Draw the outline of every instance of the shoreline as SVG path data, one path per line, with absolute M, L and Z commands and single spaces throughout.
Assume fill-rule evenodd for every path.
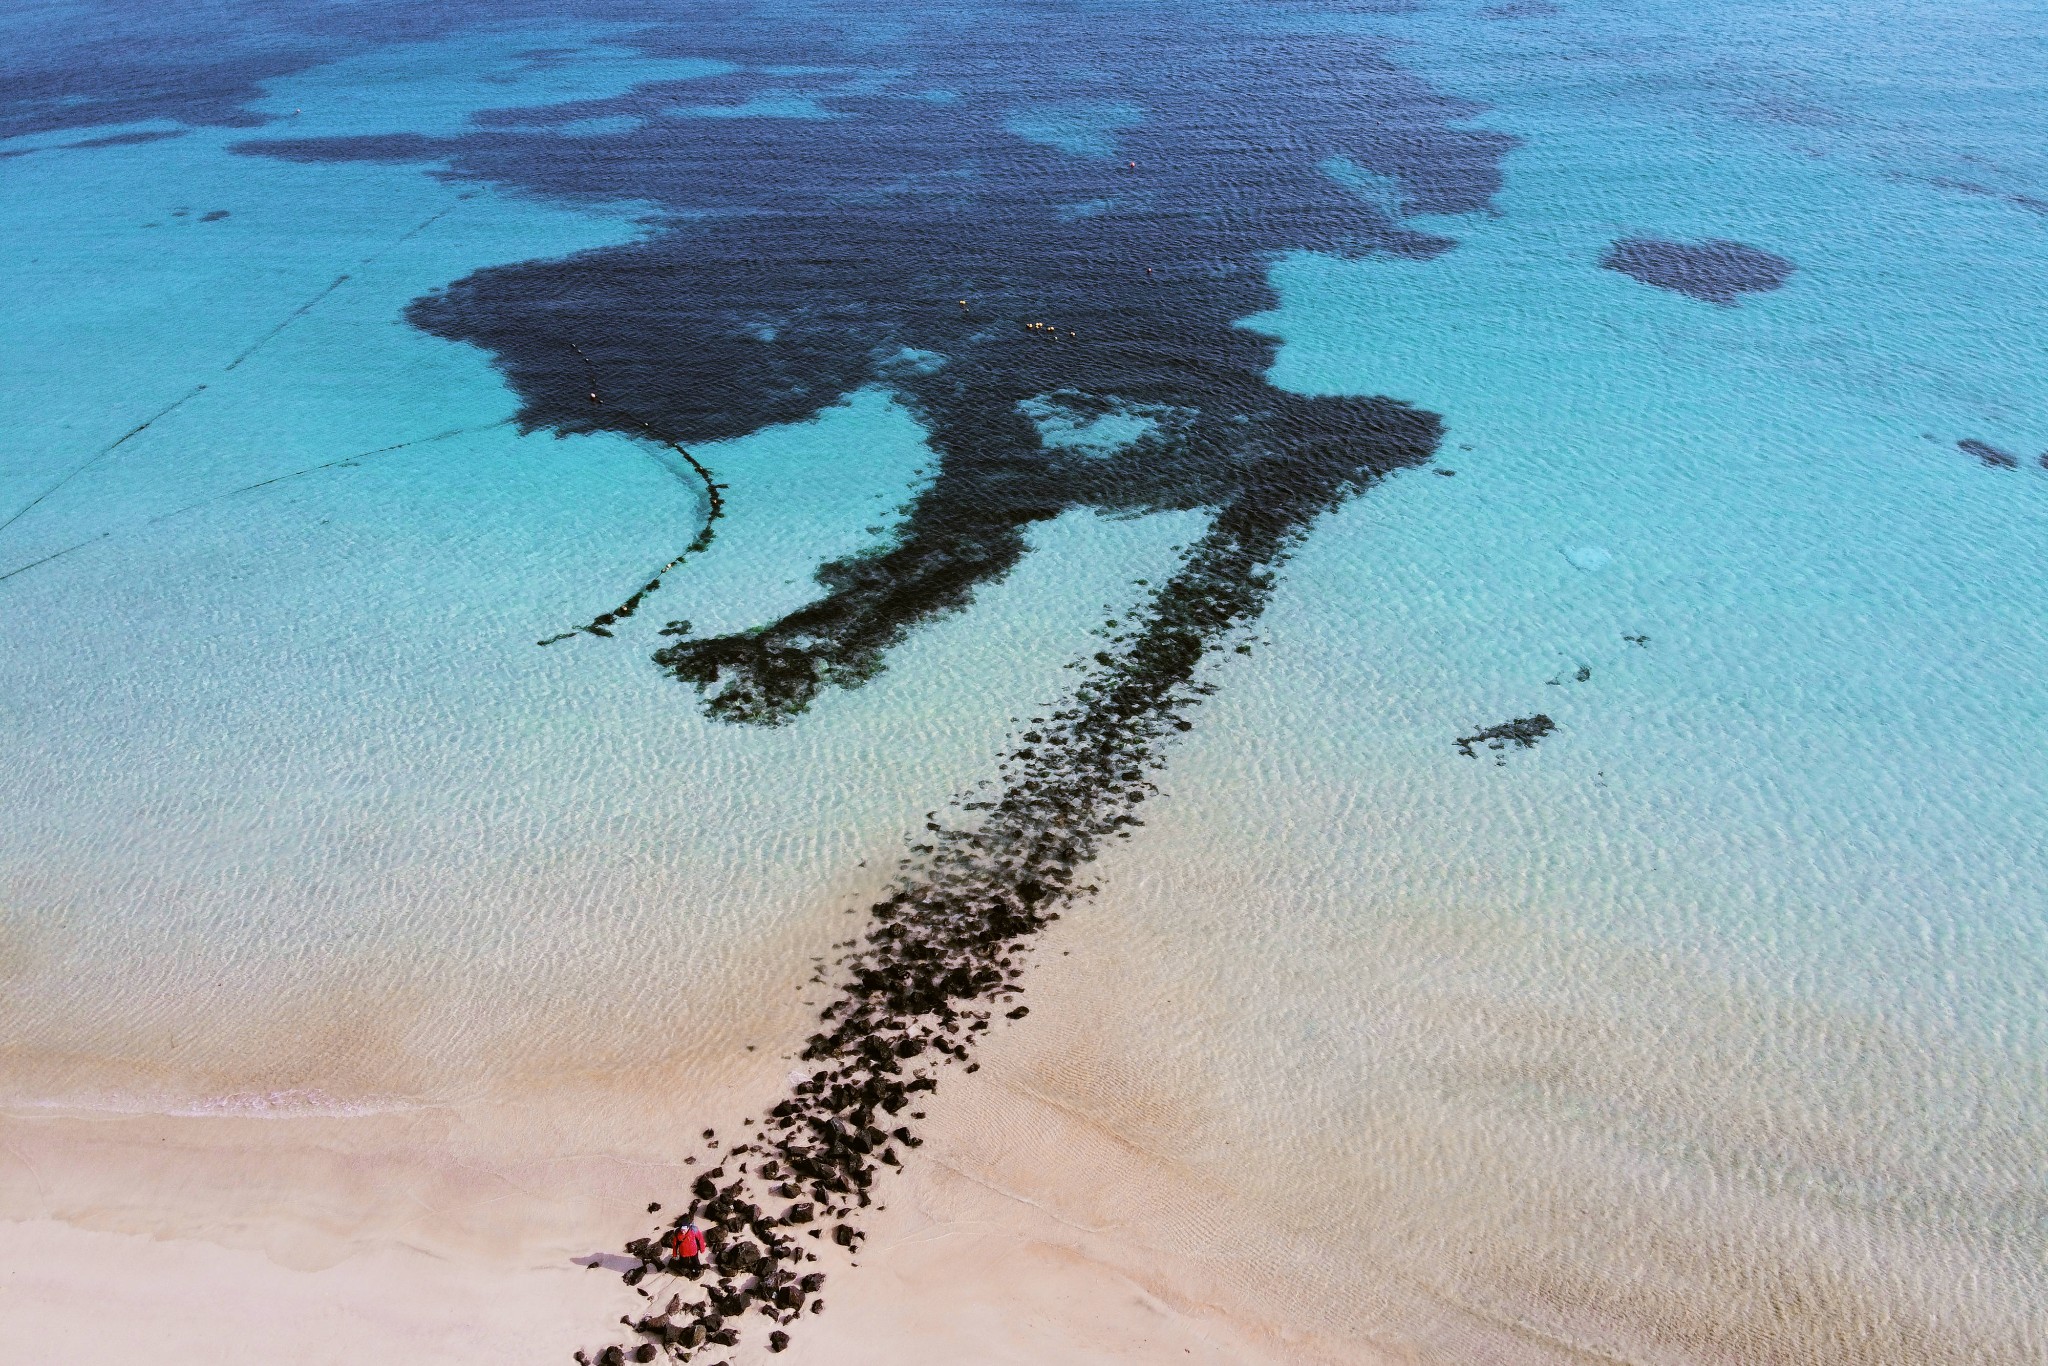
M 1121 860 L 1100 906 L 1050 927 L 1033 972 L 1033 1014 L 979 1052 L 979 1074 L 952 1073 L 927 1101 L 926 1139 L 879 1193 L 856 1270 L 832 1261 L 827 1314 L 807 1319 L 781 1359 L 847 1366 L 951 1366 L 959 1362 L 1455 1363 L 1489 1366 L 1635 1361 L 1742 1363 L 2022 1360 L 2036 1314 L 2003 1296 L 1925 1279 L 1926 1268 L 2005 1265 L 2016 1288 L 2025 1268 L 1922 1228 L 1885 1224 L 1767 1190 L 1727 1190 L 1701 1171 L 1487 1106 L 1450 1110 L 1428 1092 L 1380 1096 L 1363 1133 L 1317 1127 L 1312 1095 L 1262 1135 L 1235 1117 L 1250 1097 L 1190 1090 L 1175 1051 L 1233 1025 L 1205 1001 L 1200 964 L 1155 962 L 1143 920 L 1147 877 Z M 553 1363 L 617 1339 L 619 1316 L 648 1310 L 614 1273 L 591 1274 L 574 1263 L 643 1232 L 647 1202 L 686 1203 L 702 1127 L 732 1128 L 782 1094 L 800 1031 L 794 1023 L 724 1070 L 700 1059 L 627 1087 L 645 1068 L 613 1074 L 614 1084 L 351 1117 L 246 1118 L 0 1113 L 0 1339 L 55 1354 L 88 1337 L 169 1362 L 432 1360 Z M 1520 1074 L 1546 1056 L 1535 1029 L 1488 1065 Z M 1418 946 L 1389 942 L 1381 989 L 1413 966 Z M 1258 1088 L 1266 1103 L 1313 1078 L 1286 1073 Z M 158 1307 L 108 1312 L 137 1283 Z M 758 1344 L 697 1362 L 769 1360 Z M 325 1323 L 317 1352 L 296 1336 L 299 1323 Z M 1586 1062 L 1633 1072 L 1623 1058 L 1594 1051 Z
M 0 1117 L 0 1192 L 6 1215 L 0 1234 L 0 1335 L 31 1357 L 74 1350 L 81 1335 L 101 1350 L 135 1349 L 164 1362 L 299 1360 L 565 1361 L 638 1301 L 611 1273 L 592 1274 L 576 1261 L 618 1246 L 652 1191 L 686 1191 L 691 1169 L 678 1161 L 623 1153 L 511 1153 L 480 1163 L 477 1127 L 445 1107 L 410 1115 L 277 1120 L 159 1117 L 100 1119 Z M 956 1133 L 935 1110 L 932 1147 L 912 1156 L 873 1214 L 856 1271 L 835 1263 L 830 1314 L 809 1316 L 787 1359 L 855 1363 L 1106 1361 L 1377 1363 L 1405 1359 L 1263 1323 L 1227 1268 L 1132 1241 L 1115 1216 L 1083 1208 L 1103 1174 L 1091 1159 L 1117 1144 L 1077 1119 L 1059 1147 L 1074 1160 L 1065 1172 L 1027 1163 L 1007 1190 L 988 1180 L 978 1113 L 997 1085 L 955 1107 L 969 1127 Z M 1191 1194 L 1167 1183 L 1135 1203 L 1185 1207 Z

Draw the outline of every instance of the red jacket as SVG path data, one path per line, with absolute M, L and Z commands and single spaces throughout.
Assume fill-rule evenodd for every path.
M 703 1234 L 693 1227 L 686 1227 L 675 1234 L 676 1256 L 685 1258 L 702 1255 L 706 1249 L 706 1241 Z

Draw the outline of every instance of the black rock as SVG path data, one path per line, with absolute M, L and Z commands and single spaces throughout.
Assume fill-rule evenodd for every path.
M 1534 747 L 1537 742 L 1555 729 L 1555 723 L 1545 714 L 1519 718 L 1480 730 L 1471 735 L 1458 738 L 1455 743 L 1460 752 L 1467 757 L 1475 757 L 1475 745 L 1483 745 L 1494 752 L 1502 752 L 1511 745 L 1525 749 Z
M 770 1352 L 779 1353 L 785 1350 L 790 1340 L 787 1333 L 778 1330 L 771 1332 L 768 1339 Z
M 808 1202 L 803 1202 L 792 1205 L 784 1216 L 785 1222 L 789 1224 L 802 1224 L 810 1222 L 814 1218 L 815 1212 L 814 1206 Z
M 657 1350 L 652 1343 L 642 1343 L 632 1354 L 632 1360 L 639 1363 L 645 1363 L 652 1362 L 657 1354 Z

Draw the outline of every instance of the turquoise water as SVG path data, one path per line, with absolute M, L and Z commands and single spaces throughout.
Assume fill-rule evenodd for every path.
M 989 1061 L 1266 1212 L 1248 1243 L 1296 1270 L 1272 1295 L 1278 1316 L 1441 1360 L 2030 1361 L 2046 1350 L 2048 883 L 2048 622 L 2038 585 L 2048 538 L 2048 163 L 2041 7 L 1686 8 L 1447 5 L 1263 21 L 1260 45 L 1333 30 L 1387 40 L 1390 59 L 1516 140 L 1486 208 L 1437 214 L 1393 174 L 1302 150 L 1346 194 L 1456 245 L 1435 255 L 1297 248 L 1270 262 L 1275 305 L 1236 324 L 1278 342 L 1271 383 L 1299 395 L 1391 394 L 1442 416 L 1441 452 L 1324 517 L 1288 565 L 1247 658 L 1227 654 L 1144 831 L 1103 859 L 1021 1037 L 996 1042 Z M 188 112 L 40 129 L 3 142 L 7 255 L 0 489 L 0 690 L 8 735 L 0 879 L 6 1105 L 23 1109 L 390 1108 L 543 1088 L 551 1066 L 628 1074 L 690 1035 L 711 1055 L 738 1047 L 755 976 L 801 980 L 818 918 L 873 887 L 927 813 L 989 773 L 1015 717 L 1062 696 L 1095 627 L 1199 533 L 1199 513 L 1069 509 L 1034 526 L 1018 569 L 909 635 L 882 674 L 779 729 L 723 725 L 646 660 L 664 620 L 741 633 L 809 602 L 817 564 L 888 543 L 939 458 L 883 372 L 801 419 L 690 447 L 727 485 L 731 516 L 621 637 L 532 645 L 622 598 L 694 535 L 701 491 L 653 442 L 531 429 L 489 354 L 409 326 L 407 304 L 486 266 L 558 259 L 662 232 L 675 210 L 624 196 L 549 194 L 430 160 L 292 160 L 234 150 L 250 139 L 460 135 L 517 108 L 571 139 L 718 113 L 787 137 L 855 120 L 832 93 L 896 80 L 885 30 L 851 32 L 849 70 L 775 72 L 767 92 L 690 94 L 734 64 L 629 26 L 523 25 L 309 51 L 236 104 L 261 126 L 217 127 Z M 1611 242 L 1739 240 L 1794 263 L 1784 286 L 1719 305 L 1599 268 Z M 1004 126 L 1045 155 L 1110 162 L 1146 108 L 1098 71 L 1098 90 L 1021 104 Z M 1025 413 L 1049 446 L 1105 457 L 1172 423 L 1166 408 L 1075 409 L 1053 394 Z M 1534 749 L 1459 755 L 1457 737 L 1540 711 L 1557 725 Z M 1124 1103 L 1132 1075 L 1177 1119 L 1157 1127 Z M 1072 222 L 1118 211 L 1095 196 L 1050 207 Z

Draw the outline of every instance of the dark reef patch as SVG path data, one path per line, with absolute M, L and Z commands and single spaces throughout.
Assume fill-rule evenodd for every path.
M 1476 746 L 1483 746 L 1497 755 L 1496 764 L 1503 763 L 1509 749 L 1530 749 L 1556 728 L 1548 714 L 1539 713 L 1531 716 L 1518 718 L 1458 738 L 1454 744 L 1465 757 L 1476 757 Z
M 1790 260 L 1747 244 L 1725 239 L 1711 239 L 1691 244 L 1652 238 L 1630 238 L 1614 241 L 1599 264 L 1651 286 L 1724 306 L 1733 306 L 1741 293 L 1770 292 L 1781 287 L 1796 268 Z

